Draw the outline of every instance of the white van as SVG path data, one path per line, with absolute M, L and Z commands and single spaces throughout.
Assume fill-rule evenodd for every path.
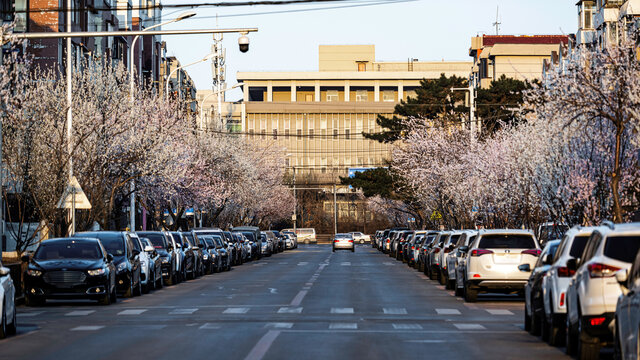
M 297 242 L 300 243 L 317 243 L 315 228 L 296 228 L 295 233 L 297 237 Z M 295 231 L 292 229 L 283 229 L 282 232 L 293 232 Z

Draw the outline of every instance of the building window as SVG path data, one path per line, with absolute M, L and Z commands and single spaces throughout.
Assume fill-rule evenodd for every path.
M 267 130 L 263 129 L 261 131 L 261 136 L 264 140 L 266 137 L 266 131 Z
M 338 135 L 338 130 L 336 129 L 333 130 L 333 135 L 334 139 L 337 139 Z
M 296 131 L 297 137 L 299 141 L 302 140 L 302 129 L 297 129 Z
M 368 100 L 368 95 L 367 90 L 357 90 L 356 93 L 356 102 L 367 102 Z
M 305 94 L 305 102 L 313 102 L 314 100 L 314 95 L 312 94 Z
M 325 168 L 327 167 L 322 167 L 321 169 L 321 173 L 324 174 L 325 174 L 327 169 Z
M 314 133 L 314 129 L 309 129 L 308 131 L 309 137 L 313 137 Z
M 357 66 L 358 72 L 365 72 L 366 70 L 366 62 L 357 62 Z
M 350 137 L 350 131 L 349 129 L 345 129 L 345 139 L 349 139 Z
M 254 134 L 254 130 L 253 129 L 249 129 L 249 134 L 252 138 Z
M 277 129 L 273 129 L 273 139 L 275 140 L 277 139 L 278 133 Z
M 336 90 L 328 90 L 326 94 L 326 101 L 329 102 L 335 102 L 339 101 L 338 91 Z
M 285 160 L 285 167 L 288 167 L 286 168 L 290 167 L 290 160 L 291 159 L 287 158 Z
M 395 92 L 392 90 L 384 90 L 383 93 L 383 102 L 394 102 L 395 100 Z
M 289 137 L 290 133 L 290 130 L 289 129 L 285 129 L 285 137 Z

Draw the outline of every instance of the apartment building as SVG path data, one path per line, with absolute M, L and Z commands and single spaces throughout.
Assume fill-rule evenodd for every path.
M 194 115 L 198 112 L 198 105 L 196 99 L 196 89 L 194 81 L 184 69 L 178 69 L 181 65 L 178 59 L 173 56 L 163 58 L 161 69 L 159 76 L 162 80 L 162 92 L 166 91 L 166 86 L 168 82 L 169 96 L 181 99 L 186 103 L 189 111 Z
M 319 70 L 299 72 L 237 72 L 237 80 L 244 83 L 243 90 L 245 107 L 241 122 L 243 132 L 254 139 L 271 143 L 280 148 L 284 148 L 289 155 L 286 160 L 287 166 L 300 177 L 311 178 L 320 183 L 336 183 L 339 176 L 346 176 L 351 168 L 369 168 L 385 166 L 385 160 L 390 158 L 390 146 L 363 138 L 362 132 L 378 132 L 382 130 L 376 123 L 377 115 L 392 116 L 396 103 L 414 94 L 422 79 L 437 79 L 441 74 L 468 77 L 472 64 L 468 62 L 421 62 L 413 58 L 405 62 L 388 62 L 375 60 L 375 45 L 320 45 L 319 50 Z
M 476 87 L 488 88 L 492 82 L 504 75 L 509 78 L 532 81 L 531 80 L 542 78 L 544 61 L 551 59 L 551 54 L 558 51 L 560 45 L 568 44 L 569 37 L 564 35 L 536 35 L 532 36 L 490 35 L 472 37 L 469 53 L 473 60 L 472 78 Z
M 245 105 L 243 102 L 226 102 L 223 94 L 220 98 L 220 102 L 218 102 L 218 95 L 212 90 L 198 90 L 196 94 L 196 98 L 198 106 L 198 112 L 197 117 L 199 127 L 204 130 L 224 131 L 232 133 L 242 133 L 242 117 L 244 113 Z

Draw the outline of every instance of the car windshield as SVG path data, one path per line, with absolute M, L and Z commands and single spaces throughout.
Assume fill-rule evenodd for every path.
M 509 248 L 524 249 L 531 249 L 536 247 L 533 237 L 527 234 L 487 234 L 482 236 L 479 243 L 478 248 L 485 249 L 505 249 Z
M 215 245 L 213 239 L 207 237 L 207 238 L 204 239 L 205 242 L 209 248 L 214 247 L 215 247 Z
M 63 241 L 43 242 L 38 248 L 34 256 L 34 260 L 48 260 L 71 259 L 92 259 L 96 260 L 102 258 L 102 253 L 98 244 L 94 241 L 84 241 L 70 240 L 68 241 Z
M 335 237 L 335 239 L 352 239 L 352 235 L 348 234 L 336 234 Z
M 250 241 L 255 241 L 255 237 L 254 233 L 250 232 L 242 232 L 243 235 Z
M 569 255 L 574 258 L 578 258 L 581 257 L 583 252 L 585 248 L 590 235 L 578 235 L 580 236 L 575 236 L 572 243 Z
M 215 238 L 214 239 L 214 240 L 216 244 L 217 247 L 219 248 L 224 246 L 221 238 L 217 237 Z
M 164 236 L 160 233 L 145 233 L 141 235 L 145 237 L 151 242 L 153 247 L 157 249 L 164 249 L 165 247 L 165 240 Z
M 452 235 L 449 240 L 447 244 L 456 244 L 458 241 L 461 235 L 459 234 L 455 235 Z
M 190 233 L 182 233 L 183 237 L 185 237 L 187 241 L 191 244 L 194 244 L 194 238 L 192 234 Z
M 611 258 L 628 263 L 632 263 L 638 253 L 640 246 L 640 236 L 611 236 L 607 238 L 604 250 L 604 255 Z
M 142 249 L 140 243 L 136 237 L 131 237 L 131 241 L 135 250 L 142 252 Z
M 183 245 L 182 237 L 177 233 L 171 233 L 172 236 L 174 240 L 177 244 Z
M 564 235 L 564 233 L 568 231 L 569 227 L 563 224 L 555 224 L 551 225 L 546 225 L 541 227 L 540 236 L 541 241 L 545 242 L 546 241 L 556 239 L 561 239 Z
M 86 237 L 96 238 L 100 240 L 107 253 L 111 254 L 114 256 L 123 256 L 125 253 L 125 248 L 124 241 L 123 237 L 121 233 L 99 232 L 95 232 L 91 233 L 82 233 L 81 236 Z

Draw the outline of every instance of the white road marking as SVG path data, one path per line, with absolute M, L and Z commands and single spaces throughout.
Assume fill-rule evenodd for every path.
M 289 263 L 287 262 L 279 262 L 279 265 L 286 265 Z
M 453 324 L 457 329 L 462 330 L 484 330 L 487 329 L 483 326 L 479 324 Z
M 407 314 L 407 310 L 404 308 L 383 308 L 383 312 L 384 314 L 397 315 L 403 315 Z
M 220 329 L 221 327 L 221 325 L 210 323 L 206 323 L 199 327 L 199 329 L 203 330 L 210 329 Z
M 403 342 L 410 343 L 443 343 L 447 340 L 406 340 Z
M 300 262 L 296 265 L 301 266 L 309 265 L 308 264 L 308 262 Z
M 95 312 L 95 310 L 76 310 L 78 311 L 73 311 L 66 314 L 64 315 L 67 316 L 86 316 L 91 314 Z
M 249 354 L 245 358 L 245 360 L 260 360 L 264 357 L 275 340 L 279 336 L 281 332 L 277 330 L 269 330 L 258 342 L 253 348 Z
M 341 266 L 351 266 L 351 262 L 343 262 L 342 261 Z
M 332 323 L 328 326 L 330 330 L 354 330 L 358 329 L 358 327 L 357 323 Z
M 292 323 L 276 322 L 278 323 L 269 323 L 265 324 L 265 328 L 280 329 L 290 329 L 292 328 L 294 324 Z
M 103 326 L 80 326 L 70 329 L 72 331 L 96 331 L 101 329 L 105 327 Z
M 354 313 L 354 309 L 352 308 L 331 308 L 331 311 L 329 311 L 333 314 L 352 314 Z
M 290 313 L 299 314 L 302 312 L 303 308 L 304 307 L 281 307 L 278 311 L 278 313 Z
M 438 285 L 435 287 L 441 290 L 445 290 L 445 286 L 439 285 Z
M 313 284 L 313 282 L 309 282 L 305 283 L 305 286 L 312 286 Z
M 438 315 L 461 315 L 461 313 L 459 310 L 455 309 L 435 309 Z
M 249 308 L 228 308 L 222 312 L 225 314 L 244 314 L 248 312 L 249 310 Z
M 16 316 L 19 317 L 34 317 L 43 313 L 44 312 L 29 312 L 27 313 L 17 313 Z
M 271 294 L 277 294 L 277 289 L 275 288 L 269 288 Z
M 118 313 L 117 315 L 139 315 L 147 311 L 147 309 L 130 309 L 128 310 L 124 310 Z
M 389 266 L 395 266 L 395 263 L 391 262 L 383 262 L 384 265 Z
M 397 330 L 421 330 L 422 328 L 422 326 L 418 324 L 392 324 L 393 328 Z
M 192 314 L 197 311 L 198 311 L 198 308 L 178 308 L 180 309 L 175 309 L 168 313 L 171 315 L 188 315 Z
M 308 292 L 307 290 L 301 290 L 294 298 L 290 304 L 292 306 L 299 306 L 304 298 Z
M 504 309 L 486 309 L 486 311 L 492 315 L 514 315 L 514 313 L 508 310 Z

